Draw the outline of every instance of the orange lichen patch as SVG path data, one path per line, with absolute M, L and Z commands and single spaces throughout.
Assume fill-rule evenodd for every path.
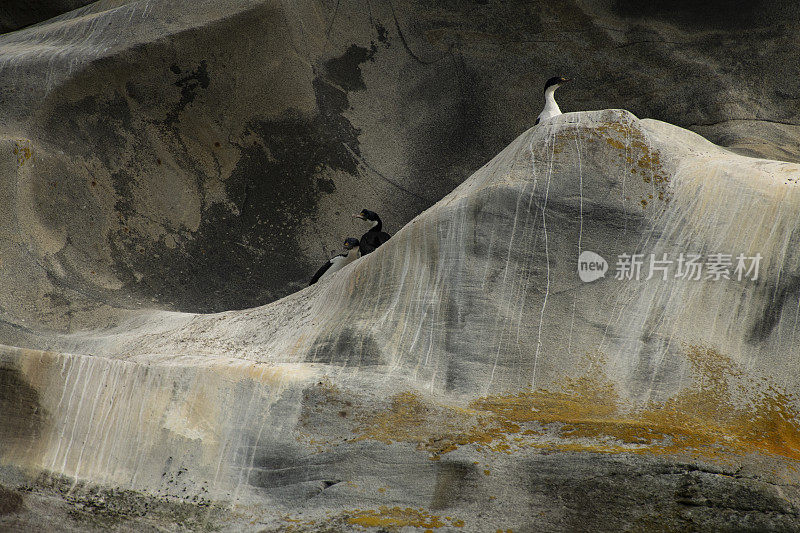
M 431 515 L 423 509 L 392 507 L 381 506 L 378 510 L 355 510 L 351 512 L 346 512 L 348 524 L 357 525 L 367 528 L 373 527 L 392 528 L 412 527 L 433 529 L 447 526 L 454 527 L 463 527 L 465 523 L 461 520 L 454 520 L 449 517 L 442 518 L 438 515 Z
M 298 533 L 308 531 L 316 525 L 316 521 L 312 520 L 308 520 L 294 519 L 288 516 L 283 517 L 284 522 L 288 522 L 291 524 L 281 527 L 280 530 L 284 533 Z
M 13 152 L 17 157 L 17 162 L 20 167 L 24 165 L 32 156 L 32 151 L 29 145 L 28 141 L 17 141 L 13 150 Z
M 758 452 L 800 460 L 800 412 L 794 407 L 792 398 L 773 387 L 768 387 L 756 394 L 750 392 L 756 388 L 753 383 L 745 381 L 741 372 L 729 358 L 710 348 L 701 346 L 689 346 L 686 353 L 695 376 L 695 385 L 660 405 L 654 405 L 640 413 L 639 419 L 652 426 L 670 429 L 673 443 L 664 450 L 669 451 L 685 448 L 703 450 L 705 455 L 714 455 L 716 449 L 740 454 Z M 750 405 L 734 406 L 734 397 L 751 397 Z
M 566 148 L 577 140 L 579 150 L 582 143 L 586 142 L 603 141 L 617 151 L 619 156 L 629 167 L 630 173 L 637 174 L 641 177 L 643 183 L 651 185 L 654 190 L 652 195 L 665 203 L 670 202 L 670 194 L 667 186 L 670 180 L 669 176 L 662 163 L 659 151 L 651 147 L 644 132 L 633 124 L 622 122 L 609 122 L 589 127 L 577 125 L 573 128 L 559 129 L 554 136 L 554 143 L 545 147 L 545 156 L 555 155 L 563 152 Z M 649 204 L 645 201 L 641 203 L 643 208 Z
M 372 420 L 372 424 L 365 433 L 365 437 L 389 443 L 395 440 L 407 441 L 414 440 L 420 430 L 424 430 L 430 409 L 414 394 L 409 392 L 405 392 L 393 397 L 391 408 Z
M 525 447 L 545 447 L 555 449 L 612 453 L 685 454 L 724 461 L 734 454 L 762 453 L 800 460 L 800 414 L 793 405 L 793 399 L 771 387 L 754 395 L 755 386 L 745 381 L 734 363 L 715 350 L 700 346 L 687 347 L 686 355 L 695 378 L 693 386 L 685 389 L 670 399 L 636 408 L 621 399 L 614 385 L 599 371 L 581 378 L 564 380 L 559 390 L 524 391 L 515 394 L 484 397 L 475 400 L 465 409 L 429 404 L 409 391 L 394 397 L 389 408 L 366 418 L 360 430 L 361 438 L 389 442 L 410 442 L 430 453 L 433 460 L 463 445 L 474 445 L 487 451 L 511 453 Z
M 554 154 L 559 154 L 564 152 L 567 147 L 573 146 L 576 141 L 582 140 L 582 136 L 586 128 L 575 129 L 570 129 L 558 130 L 554 135 L 554 144 L 551 146 L 544 149 Z
M 607 137 L 606 142 L 613 147 L 619 150 L 625 150 L 627 146 L 620 141 L 611 137 Z
M 418 448 L 430 451 L 436 460 L 442 454 L 454 450 L 460 445 L 468 444 L 471 440 L 464 433 L 473 419 L 468 412 L 449 407 L 430 405 L 423 402 L 415 393 L 404 392 L 392 398 L 390 407 L 371 416 L 365 417 L 359 430 L 361 434 L 358 440 L 365 439 L 375 440 L 388 444 L 395 442 L 409 442 L 418 444 Z
M 667 187 L 670 179 L 662 164 L 659 151 L 651 148 L 643 132 L 639 129 L 629 124 L 614 122 L 598 126 L 594 129 L 595 133 L 606 139 L 606 143 L 619 151 L 619 157 L 624 158 L 628 164 L 637 166 L 639 168 L 630 168 L 630 172 L 640 175 L 644 183 L 653 185 L 656 189 L 655 194 L 659 200 L 669 203 L 670 197 Z M 624 143 L 619 137 L 624 136 Z M 643 203 L 642 208 L 647 204 Z

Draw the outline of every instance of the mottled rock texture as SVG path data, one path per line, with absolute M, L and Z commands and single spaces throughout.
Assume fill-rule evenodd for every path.
M 800 435 L 796 333 L 800 268 L 797 245 L 798 208 L 796 13 L 788 3 L 719 4 L 602 2 L 494 2 L 146 1 L 100 1 L 0 39 L 0 343 L 0 525 L 28 531 L 50 523 L 66 531 L 168 529 L 313 531 L 409 528 L 472 531 L 798 530 Z M 576 260 L 583 249 L 598 252 L 613 264 L 617 254 L 742 253 L 763 255 L 759 280 L 579 281 Z M 363 207 L 379 211 L 393 237 L 387 245 L 310 289 L 302 287 L 343 238 L 365 231 L 350 215 Z M 571 113 L 528 130 L 541 107 L 540 85 L 554 73 L 577 78 L 558 92 L 562 110 L 629 109 Z
M 476 530 L 601 530 L 704 529 L 792 530 L 798 518 L 797 462 L 800 458 L 796 363 L 796 254 L 799 165 L 733 155 L 690 131 L 613 110 L 563 115 L 523 134 L 450 194 L 410 222 L 384 246 L 320 283 L 264 307 L 206 315 L 144 310 L 114 328 L 38 339 L 49 351 L 5 347 L 0 360 L 7 376 L 6 397 L 21 399 L 7 408 L 16 428 L 0 449 L 5 462 L 17 468 L 129 491 L 133 502 L 155 495 L 170 501 L 233 504 L 227 526 L 314 530 L 401 526 Z M 589 248 L 612 258 L 625 252 L 674 256 L 686 250 L 758 251 L 763 255 L 759 280 L 603 279 L 585 285 L 575 276 L 578 252 Z M 54 497 L 45 480 L 23 486 L 40 497 Z M 115 503 L 120 523 L 138 523 L 127 505 Z
M 396 2 L 193 2 L 140 1 L 97 2 L 44 24 L 0 37 L 0 121 L 4 142 L 4 263 L 14 274 L 3 278 L 3 287 L 26 290 L 27 301 L 3 299 L 4 319 L 19 328 L 70 330 L 107 322 L 114 308 L 154 307 L 186 311 L 217 311 L 261 305 L 298 290 L 344 238 L 364 231 L 349 215 L 365 206 L 380 211 L 391 234 L 440 198 L 532 124 L 542 104 L 541 85 L 555 72 L 576 78 L 558 93 L 564 111 L 615 108 L 695 129 L 713 141 L 767 157 L 796 160 L 799 71 L 794 46 L 798 18 L 791 8 L 751 2 L 739 10 L 656 3 L 639 13 L 631 3 L 511 2 L 400 3 Z

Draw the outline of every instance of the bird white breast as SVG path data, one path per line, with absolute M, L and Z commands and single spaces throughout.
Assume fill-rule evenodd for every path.
M 558 86 L 557 84 L 548 88 L 545 93 L 545 105 L 537 119 L 540 122 L 558 115 L 562 114 L 560 109 L 554 98 L 554 93 Z
M 329 269 L 323 274 L 320 279 L 325 277 L 341 269 L 358 258 L 360 254 L 358 247 L 356 247 L 348 252 L 347 256 L 338 255 L 330 259 L 331 265 Z

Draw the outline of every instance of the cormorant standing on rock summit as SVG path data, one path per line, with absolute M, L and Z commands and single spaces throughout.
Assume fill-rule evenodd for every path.
M 554 95 L 556 89 L 562 84 L 572 80 L 564 77 L 552 77 L 546 82 L 544 90 L 545 106 L 537 118 L 535 124 L 539 124 L 542 121 L 561 114 L 561 110 L 555 100 Z

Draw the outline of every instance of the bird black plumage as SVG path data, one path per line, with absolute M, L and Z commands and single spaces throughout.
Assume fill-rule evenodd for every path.
M 359 239 L 361 256 L 363 256 L 372 252 L 391 238 L 391 235 L 382 230 L 382 222 L 379 216 L 375 212 L 365 209 L 358 214 L 353 216 L 373 223 L 373 226 Z
M 344 243 L 345 253 L 339 254 L 328 261 L 320 267 L 309 282 L 309 286 L 314 284 L 323 277 L 339 270 L 356 259 L 360 256 L 359 240 L 355 238 L 347 238 Z

